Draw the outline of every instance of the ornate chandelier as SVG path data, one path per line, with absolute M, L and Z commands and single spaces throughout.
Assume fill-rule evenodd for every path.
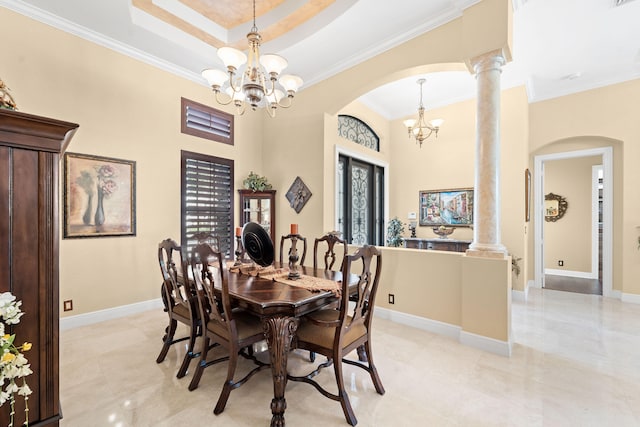
M 421 148 L 423 142 L 433 134 L 437 137 L 438 132 L 444 120 L 440 119 L 434 119 L 427 123 L 424 118 L 423 93 L 422 87 L 426 80 L 423 77 L 416 82 L 420 85 L 420 101 L 418 111 L 418 120 L 410 119 L 403 121 L 403 123 L 408 129 L 409 138 L 414 137 L 417 143 L 419 143 Z
M 202 72 L 203 77 L 207 80 L 213 91 L 217 102 L 222 105 L 227 105 L 233 102 L 237 109 L 237 113 L 241 115 L 245 112 L 246 104 L 250 105 L 253 110 L 264 108 L 271 117 L 275 117 L 277 107 L 287 108 L 291 106 L 293 97 L 303 82 L 300 77 L 293 75 L 279 75 L 288 65 L 287 59 L 275 54 L 266 54 L 261 56 L 259 50 L 262 38 L 257 29 L 255 19 L 255 0 L 253 0 L 253 25 L 247 36 L 249 47 L 248 57 L 240 50 L 230 47 L 223 47 L 217 50 L 217 54 L 223 62 L 227 70 L 207 69 Z M 239 68 L 246 63 L 244 72 L 238 73 Z M 219 96 L 224 84 L 225 95 Z

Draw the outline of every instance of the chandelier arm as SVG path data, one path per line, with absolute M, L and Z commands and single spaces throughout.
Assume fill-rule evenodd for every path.
M 245 113 L 246 109 L 246 103 L 242 101 L 236 101 L 234 104 L 236 108 L 236 111 L 237 115 L 242 115 Z
M 274 118 L 276 117 L 276 112 L 277 106 L 272 105 L 274 104 L 270 104 L 266 106 L 265 106 L 264 110 L 268 115 L 269 117 Z
M 265 94 L 265 96 L 272 96 L 275 92 L 276 88 L 277 76 L 275 73 L 271 73 L 270 78 L 271 85 L 269 89 L 268 87 L 267 80 L 266 76 L 262 75 L 263 82 L 263 86 Z
M 240 92 L 241 90 L 242 85 L 242 81 L 244 78 L 244 73 L 242 73 L 242 78 L 238 80 L 240 80 L 240 86 L 237 86 L 237 81 L 234 85 L 234 80 L 236 75 L 235 70 L 228 69 L 229 77 L 229 86 L 234 93 Z
M 214 91 L 216 102 L 217 102 L 221 105 L 225 106 L 230 104 L 233 100 L 233 97 L 231 96 L 230 95 L 228 101 L 223 101 L 220 97 L 220 91 L 219 89 Z

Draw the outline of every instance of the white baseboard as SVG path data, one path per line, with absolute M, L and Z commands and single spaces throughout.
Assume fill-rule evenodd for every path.
M 514 290 L 512 288 L 512 301 L 521 302 L 526 302 L 528 298 L 529 289 L 534 286 L 534 280 L 530 280 L 525 282 L 525 287 L 524 291 Z
M 611 290 L 608 294 L 604 295 L 603 293 L 604 298 L 605 297 L 621 300 L 622 300 L 622 292 L 618 290 Z
M 154 309 L 163 309 L 163 305 L 162 301 L 159 297 L 158 299 L 150 300 L 132 304 L 97 311 L 73 316 L 64 317 L 60 319 L 60 331 L 71 329 L 104 321 L 123 317 Z
M 640 296 L 639 294 L 621 293 L 621 298 L 620 298 L 622 302 L 638 304 L 640 304 Z
M 512 288 L 512 301 L 517 302 L 526 302 L 527 300 L 527 293 L 525 289 L 525 291 L 513 290 Z
M 375 312 L 376 317 L 384 318 L 393 322 L 402 324 L 456 339 L 462 344 L 496 354 L 503 356 L 510 357 L 511 353 L 511 342 L 505 342 L 482 336 L 462 331 L 461 327 L 438 321 L 396 311 L 381 307 L 376 307 Z
M 439 335 L 447 336 L 453 338 L 458 339 L 460 334 L 461 327 L 442 322 L 389 309 L 377 306 L 374 312 L 377 318 L 378 317 L 390 320 L 394 322 L 435 333 Z
M 461 332 L 459 341 L 463 344 L 468 346 L 510 358 L 512 348 L 511 341 L 502 341 L 487 337 L 463 331 Z
M 466 345 L 500 355 L 509 357 L 511 353 L 511 343 L 498 340 L 462 331 L 461 327 L 438 321 L 392 310 L 381 307 L 376 307 L 375 316 L 426 331 L 453 338 Z M 60 330 L 63 331 L 104 321 L 128 316 L 150 310 L 159 310 L 163 308 L 162 299 L 156 299 L 73 316 L 65 317 L 60 319 Z
M 597 274 L 592 272 L 586 272 L 566 270 L 549 269 L 545 269 L 545 274 L 556 275 L 570 277 L 582 278 L 587 279 L 598 279 Z

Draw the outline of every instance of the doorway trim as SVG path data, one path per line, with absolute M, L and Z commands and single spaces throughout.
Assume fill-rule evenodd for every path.
M 334 174 L 334 192 L 333 196 L 334 206 L 334 218 L 333 222 L 335 231 L 339 229 L 338 219 L 339 217 L 339 209 L 337 201 L 339 190 L 339 183 L 337 178 L 338 174 L 338 167 L 337 167 L 340 155 L 351 157 L 358 160 L 378 166 L 384 169 L 384 184 L 383 195 L 384 193 L 383 219 L 385 223 L 384 228 L 384 242 L 386 242 L 386 224 L 389 218 L 389 163 L 383 160 L 372 157 L 367 155 L 344 147 L 337 144 L 336 143 L 334 151 L 334 158 L 333 162 Z
M 613 243 L 612 239 L 613 219 L 613 147 L 601 147 L 597 148 L 534 156 L 534 182 L 535 186 L 534 195 L 534 223 L 535 227 L 534 238 L 534 285 L 540 288 L 544 287 L 544 230 L 543 226 L 544 216 L 544 165 L 546 161 L 602 155 L 603 174 L 604 178 L 603 187 L 603 275 L 603 297 L 619 297 L 619 293 L 614 293 L 612 286 L 612 265 Z

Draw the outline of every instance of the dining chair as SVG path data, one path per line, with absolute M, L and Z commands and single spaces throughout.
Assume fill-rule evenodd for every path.
M 203 324 L 203 340 L 200 360 L 189 387 L 190 392 L 197 388 L 204 370 L 208 366 L 228 360 L 227 375 L 221 393 L 214 409 L 214 414 L 220 414 L 224 410 L 231 391 L 246 383 L 250 377 L 259 371 L 270 367 L 270 365 L 259 360 L 254 355 L 252 345 L 264 340 L 264 332 L 261 320 L 257 317 L 240 309 L 232 309 L 229 294 L 228 278 L 224 266 L 224 256 L 210 245 L 205 243 L 200 243 L 194 247 L 190 260 L 194 280 L 196 284 L 198 305 Z M 234 378 L 239 356 L 252 360 L 256 366 L 242 378 L 235 382 Z M 221 357 L 214 360 L 208 361 L 207 356 L 210 349 L 218 345 L 228 349 L 228 356 Z
M 184 358 L 177 374 L 178 379 L 184 377 L 188 369 L 191 360 L 199 356 L 194 350 L 196 338 L 201 334 L 201 330 L 195 295 L 188 280 L 185 280 L 186 266 L 182 254 L 182 249 L 173 239 L 167 238 L 158 244 L 158 260 L 163 280 L 161 293 L 164 305 L 169 318 L 169 324 L 165 330 L 165 334 L 163 338 L 163 346 L 159 355 L 156 360 L 157 364 L 163 362 L 169 350 L 170 346 L 178 342 L 189 340 Z M 174 338 L 177 327 L 177 321 L 187 325 L 189 329 L 189 337 Z
M 197 241 L 197 243 L 207 243 L 209 244 L 218 250 L 221 250 L 220 243 L 220 237 L 209 232 L 205 231 L 200 231 L 193 234 L 190 239 L 193 239 Z
M 287 259 L 284 263 L 284 245 L 286 240 L 291 240 L 291 244 L 293 244 L 293 238 L 297 238 L 296 249 L 299 254 L 301 249 L 298 245 L 301 241 L 303 245 L 302 250 L 302 254 L 299 258 L 298 265 L 303 266 L 305 261 L 307 250 L 307 239 L 299 234 L 289 234 L 285 236 L 281 236 L 280 245 L 280 251 L 279 260 L 280 266 L 284 266 L 288 264 L 288 257 L 290 253 L 292 246 L 290 246 L 287 252 Z
M 319 251 L 320 245 L 326 243 L 327 249 L 322 256 L 323 261 L 324 259 L 324 270 L 332 270 L 336 260 L 335 245 L 337 244 L 342 245 L 342 254 L 343 258 L 348 252 L 346 240 L 340 239 L 338 232 L 329 232 L 323 236 L 315 239 L 313 253 L 314 254 L 313 265 L 314 269 L 318 268 Z M 340 271 L 342 268 L 342 262 L 340 265 Z
M 315 238 L 313 252 L 313 268 L 317 269 L 319 265 L 319 256 L 322 255 L 324 270 L 332 270 L 336 260 L 335 245 L 342 245 L 342 260 L 348 253 L 347 242 L 339 237 L 339 232 L 330 232 L 319 238 Z M 311 362 L 315 361 L 315 352 L 310 352 L 309 358 Z M 326 251 L 321 255 L 318 250 L 326 244 Z M 342 270 L 343 264 L 343 260 L 340 264 L 340 271 Z
M 382 264 L 381 252 L 373 246 L 360 247 L 354 254 L 345 256 L 342 272 L 342 278 L 350 278 L 353 263 L 362 262 L 362 270 L 354 293 L 358 295 L 354 304 L 349 305 L 349 298 L 341 298 L 339 309 L 323 309 L 305 316 L 297 330 L 295 344 L 297 348 L 312 351 L 327 356 L 327 361 L 305 376 L 288 376 L 289 380 L 310 383 L 324 396 L 340 402 L 347 422 L 351 425 L 357 425 L 357 419 L 351 406 L 345 386 L 343 371 L 343 363 L 357 366 L 369 372 L 377 393 L 383 395 L 385 391 L 373 361 L 371 343 L 371 330 L 375 300 Z M 337 394 L 330 393 L 313 379 L 323 368 L 333 364 L 338 390 Z M 363 344 L 368 362 L 358 361 L 344 358 L 351 352 Z M 350 280 L 342 280 L 342 295 L 349 295 Z M 371 270 L 371 264 L 375 262 L 375 271 Z

